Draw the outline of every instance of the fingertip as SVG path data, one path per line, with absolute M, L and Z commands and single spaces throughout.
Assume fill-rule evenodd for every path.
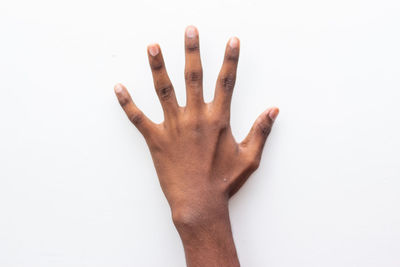
M 232 65 L 236 68 L 238 63 L 240 48 L 240 42 L 239 38 L 235 37 L 231 37 L 228 41 L 226 46 L 225 59 L 229 62 L 231 62 L 235 64 L 236 65 Z
M 270 109 L 268 113 L 269 116 L 272 121 L 275 121 L 277 117 L 279 114 L 279 108 L 275 107 L 274 107 Z
M 240 44 L 240 41 L 238 37 L 235 36 L 230 38 L 228 43 L 230 47 L 230 48 L 235 49 L 235 48 L 239 48 Z
M 160 50 L 159 44 L 155 43 L 151 43 L 153 44 L 149 44 L 147 47 L 148 53 L 152 56 L 154 57 L 155 56 L 158 54 L 159 54 Z
M 118 95 L 122 93 L 124 89 L 124 87 L 121 83 L 117 83 L 114 87 L 114 92 Z
M 198 30 L 194 25 L 191 25 L 187 26 L 185 30 L 185 34 L 187 38 L 193 38 L 197 36 L 198 34 Z

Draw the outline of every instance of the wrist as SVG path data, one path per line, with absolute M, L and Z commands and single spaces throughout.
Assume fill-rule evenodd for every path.
M 171 205 L 171 209 L 173 222 L 178 231 L 195 231 L 198 227 L 203 229 L 207 228 L 207 225 L 211 225 L 217 222 L 222 222 L 229 223 L 229 217 L 228 200 L 226 197 L 222 197 L 218 198 L 214 196 L 204 196 L 196 198 L 191 196 L 190 200 L 184 201 L 178 201 Z
M 192 266 L 225 266 L 233 267 L 240 266 L 233 238 L 229 216 L 228 206 L 227 203 L 208 210 L 188 208 L 173 211 L 173 221 L 181 238 L 185 252 L 187 262 L 190 267 L 189 262 L 197 262 L 202 264 Z
M 184 232 L 191 232 L 196 231 L 200 228 L 204 231 L 210 226 L 216 223 L 221 223 L 230 224 L 229 215 L 228 204 L 226 203 L 220 205 L 211 207 L 200 207 L 186 206 L 172 209 L 172 216 L 173 222 L 179 233 Z

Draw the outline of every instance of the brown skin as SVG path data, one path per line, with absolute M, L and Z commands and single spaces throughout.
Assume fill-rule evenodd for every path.
M 165 120 L 160 124 L 153 123 L 135 105 L 125 87 L 119 83 L 115 87 L 115 92 L 120 103 L 128 117 L 143 135 L 149 147 L 162 189 L 171 207 L 173 221 L 181 237 L 185 251 L 187 266 L 240 266 L 232 235 L 229 217 L 228 201 L 231 196 L 236 193 L 248 178 L 258 167 L 265 142 L 271 130 L 272 125 L 279 112 L 278 108 L 269 108 L 258 117 L 248 135 L 241 143 L 237 143 L 233 137 L 230 125 L 230 104 L 236 77 L 240 44 L 239 39 L 235 37 L 231 38 L 226 47 L 224 61 L 216 85 L 214 100 L 208 104 L 203 101 L 202 70 L 199 48 L 199 39 L 198 30 L 191 25 L 186 29 L 185 40 L 185 72 L 187 107 L 178 106 L 173 87 L 167 73 L 159 44 L 148 45 L 148 56 L 156 91 L 162 105 Z

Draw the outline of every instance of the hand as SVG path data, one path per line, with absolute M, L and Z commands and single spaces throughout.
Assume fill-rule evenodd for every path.
M 199 39 L 198 30 L 190 25 L 185 32 L 185 75 L 187 102 L 186 107 L 180 107 L 177 102 L 173 86 L 168 76 L 159 44 L 148 45 L 148 56 L 156 91 L 162 106 L 165 120 L 160 124 L 155 124 L 140 111 L 132 100 L 126 88 L 120 84 L 115 85 L 115 92 L 121 105 L 128 117 L 143 135 L 149 147 L 162 189 L 170 205 L 174 222 L 183 240 L 188 261 L 188 265 L 195 266 L 195 256 L 190 254 L 191 242 L 198 237 L 200 243 L 207 239 L 219 234 L 219 229 L 231 236 L 228 211 L 228 200 L 243 184 L 259 165 L 263 147 L 279 111 L 277 108 L 269 108 L 258 117 L 248 135 L 241 143 L 237 143 L 233 137 L 230 125 L 230 109 L 232 93 L 235 83 L 239 54 L 240 43 L 238 38 L 234 37 L 230 39 L 226 47 L 224 61 L 216 85 L 214 100 L 209 103 L 204 103 L 202 82 L 203 76 L 199 48 Z M 204 263 L 204 258 L 200 257 L 203 266 L 212 266 Z M 233 246 L 228 254 L 236 254 Z M 207 244 L 194 243 L 197 248 Z

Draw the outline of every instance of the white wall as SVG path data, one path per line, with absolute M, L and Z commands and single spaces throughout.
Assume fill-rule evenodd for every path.
M 162 112 L 153 88 L 146 52 L 146 44 L 159 41 L 180 103 L 184 104 L 184 66 L 183 37 L 185 25 L 193 24 L 199 27 L 205 80 L 205 95 L 210 101 L 228 37 L 235 35 L 241 39 L 241 56 L 233 102 L 232 127 L 238 141 L 243 138 L 258 114 L 270 105 L 280 106 L 281 112 L 266 147 L 260 168 L 231 202 L 231 216 L 237 248 L 243 266 L 264 266 L 275 267 L 400 266 L 400 104 L 400 4 L 398 0 L 298 0 L 150 1 L 3 1 L 0 7 L 0 266 L 184 266 L 184 257 L 179 238 L 171 222 L 168 206 L 160 189 L 148 150 L 142 137 L 125 117 L 114 96 L 113 85 L 118 82 L 126 84 L 138 105 L 155 121 L 162 121 Z

